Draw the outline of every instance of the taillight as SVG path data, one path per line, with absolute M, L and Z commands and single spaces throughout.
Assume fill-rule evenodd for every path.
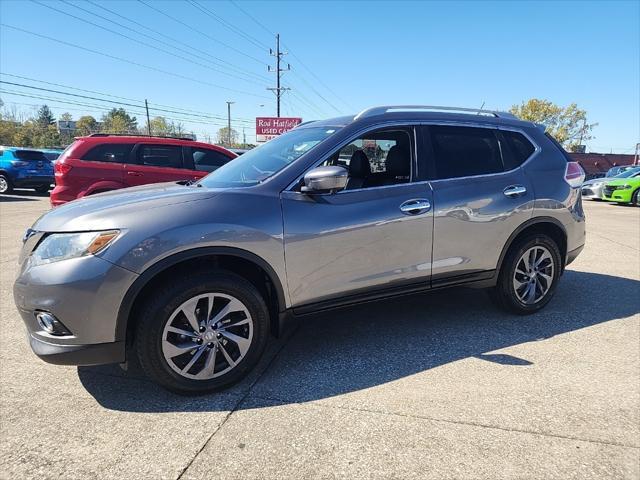
M 72 167 L 71 165 L 57 161 L 56 160 L 54 167 L 54 175 L 58 177 L 64 176 L 64 175 L 68 174 Z
M 585 179 L 585 173 L 584 171 L 578 162 L 567 162 L 565 173 L 565 181 L 573 188 L 577 188 L 581 186 Z

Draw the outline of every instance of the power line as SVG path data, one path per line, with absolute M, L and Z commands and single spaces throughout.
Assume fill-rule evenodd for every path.
M 147 30 L 162 38 L 168 39 L 172 42 L 182 45 L 190 49 L 201 53 L 215 60 L 214 64 L 227 64 L 226 68 L 232 69 L 238 72 L 250 75 L 260 80 L 266 81 L 270 80 L 266 76 L 258 74 L 249 70 L 237 66 L 221 58 L 215 56 L 206 51 L 194 46 L 181 41 L 163 33 L 153 29 L 141 23 L 120 14 L 106 7 L 91 0 L 87 0 L 90 4 L 107 12 L 114 16 L 115 16 Z M 126 28 L 142 35 L 142 33 L 128 27 L 119 24 L 122 28 Z M 166 42 L 161 42 L 173 48 L 178 49 L 178 48 Z M 107 19 L 109 21 L 116 24 L 113 20 Z M 94 15 L 98 16 L 96 13 L 90 12 Z M 183 48 L 178 50 L 186 51 Z M 195 56 L 193 53 L 190 54 Z
M 136 0 L 140 3 L 157 12 L 173 21 L 178 23 L 204 36 L 209 39 L 226 47 L 234 51 L 263 65 L 266 64 L 261 60 L 240 50 L 213 37 L 176 18 L 157 8 L 148 4 L 142 0 Z
M 229 30 L 245 39 L 260 49 L 269 48 L 266 44 L 263 43 L 258 39 L 243 31 L 221 17 L 208 8 L 194 0 L 185 0 L 199 10 L 215 20 Z
M 0 23 L 1 26 L 34 36 L 81 50 L 109 58 L 147 69 L 193 82 L 224 90 L 264 99 L 269 99 L 266 96 L 222 86 L 176 73 L 165 70 L 113 55 L 84 47 L 73 43 L 61 40 L 11 25 L 4 23 Z
M 0 72 L 0 76 L 7 76 L 20 79 L 59 87 L 82 92 L 95 94 L 108 97 L 136 102 L 141 100 L 128 97 L 124 97 L 93 90 L 84 89 L 67 85 L 32 78 L 8 73 L 4 72 Z M 179 110 L 181 114 L 198 113 L 213 117 L 218 117 L 222 118 L 221 115 L 215 115 L 208 112 L 197 110 L 189 109 L 153 102 L 154 105 L 162 107 L 170 108 L 175 110 Z M 254 122 L 251 119 L 238 117 L 242 120 L 249 122 Z
M 96 97 L 71 93 L 62 91 L 27 85 L 19 83 L 0 80 L 0 84 L 5 84 L 42 91 L 70 96 L 85 99 L 105 102 L 128 107 L 141 108 L 143 105 L 104 99 Z M 203 118 L 209 118 L 223 120 L 224 118 L 220 116 L 210 115 L 188 114 L 188 113 L 172 110 L 158 108 L 154 108 L 155 111 L 198 117 Z M 252 123 L 248 119 L 247 121 L 243 121 L 243 123 Z
M 66 12 L 55 7 L 41 2 L 37 0 L 31 0 L 31 2 L 59 13 L 104 30 L 115 35 L 117 35 L 131 41 L 161 52 L 184 61 L 189 62 L 204 68 L 244 81 L 258 85 L 264 85 L 255 80 L 246 78 L 233 73 L 229 73 L 213 67 L 185 57 L 143 41 L 132 37 L 91 21 L 85 18 L 80 17 L 68 12 Z M 86 11 L 87 10 L 62 0 L 66 4 L 72 7 Z M 152 39 L 157 42 L 158 40 L 145 34 L 138 32 L 140 34 Z M 125 28 L 127 28 L 116 22 L 111 21 Z

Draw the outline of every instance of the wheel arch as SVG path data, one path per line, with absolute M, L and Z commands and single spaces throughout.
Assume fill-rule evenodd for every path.
M 277 274 L 267 262 L 256 254 L 242 249 L 231 247 L 200 247 L 177 253 L 162 259 L 147 268 L 134 282 L 129 288 L 124 296 L 119 308 L 116 324 L 115 340 L 126 340 L 129 345 L 133 336 L 133 330 L 136 322 L 134 318 L 137 306 L 144 302 L 145 295 L 151 291 L 154 284 L 167 279 L 173 274 L 199 269 L 220 268 L 239 274 L 255 285 L 264 296 L 269 308 L 272 334 L 278 335 L 280 327 L 279 315 L 286 310 L 285 295 L 281 281 Z M 260 275 L 265 275 L 261 280 Z
M 522 224 L 511 234 L 501 252 L 496 270 L 496 278 L 500 273 L 504 259 L 511 248 L 519 239 L 531 234 L 538 233 L 545 234 L 552 238 L 557 244 L 561 254 L 562 267 L 561 271 L 563 271 L 566 263 L 567 251 L 567 233 L 565 228 L 560 221 L 552 217 L 537 217 L 527 221 Z

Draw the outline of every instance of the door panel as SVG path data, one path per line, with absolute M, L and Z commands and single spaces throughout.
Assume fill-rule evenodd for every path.
M 400 207 L 413 199 L 432 203 L 431 189 L 427 183 L 409 183 L 399 185 L 340 192 L 332 195 L 308 195 L 287 190 L 281 194 L 284 224 L 285 258 L 291 301 L 294 306 L 357 293 L 363 290 L 398 286 L 403 284 L 422 283 L 427 287 L 430 271 L 433 217 L 431 209 L 418 213 L 419 209 L 403 212 Z
M 434 282 L 445 277 L 495 269 L 503 247 L 513 231 L 532 216 L 534 201 L 533 189 L 522 169 L 518 167 L 515 171 L 477 177 L 433 181 L 434 218 L 433 262 L 432 273 Z M 510 186 L 523 186 L 527 191 L 516 197 L 507 197 L 503 191 Z
M 124 182 L 129 186 L 134 186 L 155 183 L 197 179 L 203 176 L 197 172 L 190 171 L 183 168 L 182 147 L 173 145 L 163 145 L 139 144 L 134 155 L 137 163 L 125 165 L 124 174 Z

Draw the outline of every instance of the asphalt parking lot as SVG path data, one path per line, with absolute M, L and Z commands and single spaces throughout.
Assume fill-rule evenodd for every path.
M 231 479 L 398 478 L 546 478 L 640 478 L 640 209 L 587 201 L 588 233 L 586 250 L 568 269 L 551 304 L 539 314 L 523 318 L 496 311 L 482 291 L 463 289 L 402 298 L 305 318 L 297 330 L 284 339 L 273 342 L 258 369 L 248 379 L 224 393 L 188 399 L 168 393 L 143 378 L 135 364 L 126 373 L 117 366 L 91 367 L 62 367 L 45 364 L 31 353 L 11 293 L 21 235 L 49 206 L 47 197 L 18 194 L 0 199 L 1 328 L 0 337 L 0 478 Z

